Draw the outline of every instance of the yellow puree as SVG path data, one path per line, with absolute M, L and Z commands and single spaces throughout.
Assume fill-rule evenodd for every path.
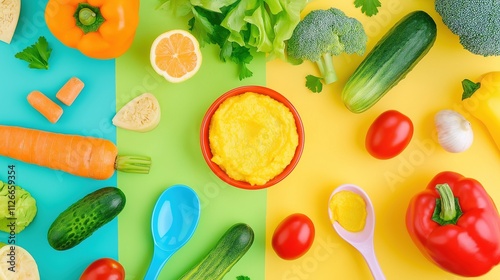
M 332 223 L 336 221 L 345 229 L 352 232 L 358 232 L 363 230 L 366 222 L 367 213 L 366 208 L 366 203 L 363 198 L 359 195 L 353 192 L 349 191 L 341 191 L 334 194 L 330 202 L 329 206 L 332 212 Z
M 293 115 L 285 105 L 269 96 L 255 93 L 248 92 L 227 99 L 221 104 L 212 117 L 209 132 L 210 147 L 213 155 L 212 161 L 219 165 L 232 179 L 247 182 L 253 185 L 262 185 L 281 173 L 293 158 L 298 142 L 298 134 Z

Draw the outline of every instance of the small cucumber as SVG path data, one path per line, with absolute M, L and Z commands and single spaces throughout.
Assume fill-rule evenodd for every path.
M 243 256 L 250 248 L 254 240 L 254 232 L 251 227 L 243 223 L 237 223 L 227 230 L 215 246 L 205 257 L 202 261 L 181 277 L 179 280 L 221 280 L 230 270 Z
M 405 16 L 399 21 L 386 33 L 365 58 L 347 81 L 342 92 L 342 98 L 345 105 L 349 110 L 355 113 L 360 113 L 365 111 L 372 107 L 377 102 L 393 87 L 409 73 L 414 67 L 428 52 L 435 42 L 437 34 L 437 29 L 434 20 L 425 11 L 414 11 Z
M 50 246 L 57 250 L 67 250 L 77 245 L 94 233 L 98 229 L 116 217 L 121 212 L 125 205 L 126 201 L 124 193 L 119 189 L 115 187 L 104 187 L 93 192 L 87 195 L 70 206 L 57 217 L 50 227 L 47 236 Z

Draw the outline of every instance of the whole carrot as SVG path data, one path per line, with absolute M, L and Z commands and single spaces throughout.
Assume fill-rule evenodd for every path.
M 110 178 L 116 170 L 133 173 L 140 173 L 145 174 L 149 173 L 151 162 L 151 158 L 144 156 L 124 156 L 118 155 L 118 150 L 114 143 L 108 140 L 99 138 L 85 136 L 56 133 L 33 129 L 15 126 L 0 125 L 0 156 L 5 156 L 28 163 L 66 172 L 78 176 L 102 180 Z

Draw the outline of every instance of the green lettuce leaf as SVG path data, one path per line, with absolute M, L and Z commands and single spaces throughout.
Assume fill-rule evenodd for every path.
M 159 0 L 159 4 L 158 8 L 167 10 L 171 12 L 176 16 L 182 17 L 187 15 L 191 13 L 192 9 L 192 5 L 190 1 L 191 0 Z
M 18 186 L 13 186 L 9 188 L 9 185 L 0 181 L 0 230 L 9 233 L 11 232 L 11 224 L 13 221 L 15 225 L 14 232 L 18 233 L 24 230 L 34 219 L 37 213 L 36 201 L 29 192 Z M 10 198 L 9 195 L 13 195 Z
M 251 34 L 247 43 L 251 46 L 256 48 L 257 52 L 268 53 L 273 51 L 273 40 L 275 36 L 273 28 L 273 24 L 271 18 L 266 9 L 264 5 L 260 5 L 252 14 L 251 16 L 246 16 L 244 20 L 251 24 L 250 26 Z
M 233 4 L 239 0 L 192 0 L 190 1 L 193 6 L 198 6 L 204 8 L 204 9 L 216 12 L 222 12 L 222 8 L 229 6 Z
M 230 32 L 228 39 L 229 41 L 237 43 L 241 46 L 245 46 L 247 41 L 244 36 L 244 32 L 249 30 L 248 23 L 245 19 L 247 13 L 256 9 L 259 5 L 259 0 L 241 0 L 228 11 L 220 25 L 225 28 Z
M 274 32 L 275 36 L 273 42 L 273 49 L 268 56 L 268 60 L 272 60 L 278 58 L 286 61 L 285 50 L 286 45 L 286 41 L 291 38 L 292 35 L 295 28 L 300 21 L 300 13 L 305 7 L 308 2 L 307 0 L 296 0 L 292 1 L 284 0 L 279 0 L 283 8 L 283 10 L 275 16 L 274 28 Z
M 280 0 L 264 0 L 264 1 L 267 5 L 270 12 L 274 15 L 278 14 L 279 13 L 284 9 Z

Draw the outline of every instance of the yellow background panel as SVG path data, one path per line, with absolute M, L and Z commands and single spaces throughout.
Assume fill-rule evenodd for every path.
M 363 58 L 356 55 L 335 57 L 334 61 L 339 79 L 336 83 L 325 87 L 319 94 L 309 92 L 304 85 L 306 74 L 319 75 L 315 67 L 310 61 L 294 67 L 280 60 L 267 62 L 267 85 L 287 96 L 299 111 L 305 126 L 306 142 L 301 160 L 296 168 L 286 180 L 268 190 L 266 246 L 266 279 L 280 280 L 357 279 L 371 279 L 371 274 L 361 255 L 337 235 L 329 221 L 327 213 L 327 203 L 331 192 L 340 184 L 349 183 L 360 185 L 370 196 L 376 213 L 375 252 L 387 279 L 463 279 L 455 275 L 445 272 L 425 259 L 412 242 L 405 228 L 405 214 L 409 201 L 413 195 L 424 189 L 433 176 L 442 171 L 454 171 L 479 180 L 496 203 L 500 204 L 500 190 L 498 182 L 500 160 L 499 153 L 487 131 L 481 123 L 464 112 L 460 103 L 462 91 L 461 82 L 464 78 L 475 79 L 487 72 L 500 70 L 500 58 L 474 55 L 463 49 L 456 36 L 447 29 L 434 9 L 434 1 L 410 0 L 406 1 L 394 0 L 382 1 L 382 8 L 376 16 L 368 17 L 355 8 L 351 1 L 319 1 L 310 2 L 303 15 L 314 9 L 340 8 L 348 15 L 359 19 L 363 24 L 369 37 L 367 52 L 401 18 L 414 10 L 425 10 L 435 20 L 438 30 L 437 40 L 430 51 L 403 80 L 383 97 L 375 106 L 361 114 L 353 114 L 344 107 L 340 95 L 343 85 Z M 388 160 L 378 160 L 369 155 L 364 146 L 366 131 L 375 118 L 383 112 L 391 109 L 398 110 L 412 119 L 415 130 L 411 143 L 399 156 Z M 282 260 L 274 252 L 271 245 L 272 233 L 281 220 L 293 213 L 304 213 L 314 220 L 316 235 L 312 248 L 301 258 L 291 261 Z M 464 114 L 472 124 L 475 139 L 471 148 L 465 152 L 457 154 L 447 153 L 435 142 L 434 114 L 442 109 L 454 109 Z M 487 274 L 476 279 L 500 279 L 500 268 L 496 267 Z

